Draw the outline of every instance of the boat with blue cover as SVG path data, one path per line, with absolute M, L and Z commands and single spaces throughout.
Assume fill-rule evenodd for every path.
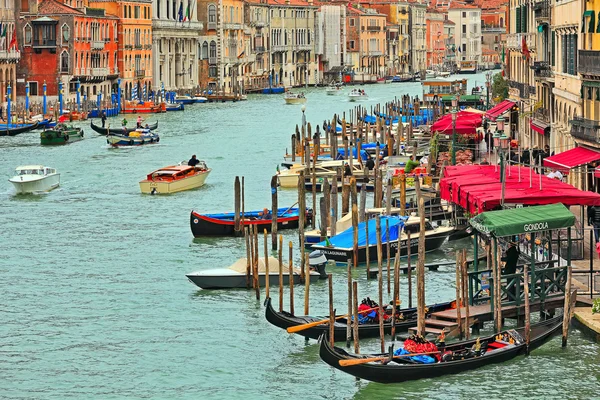
M 358 224 L 358 248 L 357 259 L 358 263 L 365 263 L 367 259 L 367 247 L 369 251 L 369 261 L 377 261 L 377 244 L 376 219 L 380 217 L 381 229 L 381 242 L 385 247 L 389 241 L 390 257 L 395 257 L 400 245 L 400 256 L 407 256 L 408 231 L 411 235 L 410 242 L 411 254 L 417 254 L 420 228 L 420 219 L 416 217 L 386 216 L 376 216 L 374 218 Z M 321 250 L 329 260 L 344 263 L 349 259 L 354 260 L 354 228 L 350 227 L 344 231 L 312 246 L 311 250 Z M 455 230 L 451 227 L 433 227 L 426 219 L 425 224 L 425 252 L 439 249 L 450 234 Z M 386 221 L 389 225 L 389 236 L 386 230 Z M 388 255 L 384 254 L 384 258 Z
M 175 95 L 174 101 L 175 103 L 186 104 L 191 104 L 195 103 L 195 101 L 191 96 L 187 95 L 177 95 L 176 97 Z
M 225 213 L 201 214 L 192 210 L 190 217 L 190 225 L 194 237 L 213 236 L 242 236 L 244 233 L 243 227 L 252 226 L 256 226 L 259 232 L 263 232 L 263 229 L 271 230 L 272 219 L 270 210 L 266 210 L 267 214 L 263 211 L 245 211 L 241 217 L 240 223 L 242 227 L 239 232 L 235 232 L 235 212 Z M 299 208 L 279 208 L 277 212 L 277 230 L 298 228 L 299 224 Z M 308 223 L 312 217 L 312 210 L 307 209 L 305 221 Z

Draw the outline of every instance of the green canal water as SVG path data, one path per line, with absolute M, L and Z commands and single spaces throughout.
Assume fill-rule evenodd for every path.
M 265 321 L 263 303 L 246 290 L 222 291 L 199 290 L 186 279 L 185 273 L 208 268 L 225 267 L 246 254 L 242 238 L 193 239 L 189 226 L 189 211 L 216 212 L 232 210 L 234 176 L 245 176 L 247 209 L 270 207 L 269 181 L 282 159 L 295 125 L 301 121 L 300 106 L 285 106 L 282 95 L 250 97 L 243 103 L 190 105 L 185 112 L 149 117 L 149 121 L 159 120 L 160 144 L 131 149 L 112 149 L 88 127 L 84 141 L 61 147 L 40 147 L 38 131 L 0 140 L 0 240 L 0 399 L 276 399 L 286 397 L 294 399 L 553 398 L 587 399 L 600 397 L 598 364 L 600 348 L 575 330 L 566 349 L 561 349 L 558 338 L 526 358 L 460 375 L 388 386 L 357 380 L 322 363 L 318 356 L 318 344 L 284 332 Z M 137 183 L 151 170 L 189 158 L 194 153 L 213 169 L 204 188 L 168 196 L 142 196 Z M 61 188 L 40 196 L 15 196 L 8 179 L 15 166 L 35 162 L 57 168 L 61 174 Z M 315 125 L 352 106 L 344 96 L 326 96 L 322 89 L 307 89 L 307 120 Z M 450 300 L 455 293 L 453 269 L 426 272 L 426 302 Z M 405 94 L 421 94 L 420 83 L 365 86 L 369 106 Z M 311 285 L 311 313 L 322 314 L 327 311 L 327 284 L 322 282 Z M 337 309 L 346 310 L 345 268 L 332 269 Z M 449 243 L 443 250 L 427 254 L 427 262 L 453 259 L 454 250 L 469 246 L 469 242 Z M 361 297 L 377 297 L 376 281 L 367 281 L 363 268 L 355 271 Z M 298 196 L 292 191 L 280 190 L 280 206 L 292 205 Z M 296 310 L 302 311 L 303 287 L 296 289 Z M 378 348 L 377 341 L 362 342 L 364 352 Z M 297 242 L 297 233 L 285 231 L 283 240 Z M 402 277 L 402 300 L 407 303 L 406 277 Z M 484 74 L 469 77 L 481 84 Z M 285 289 L 285 308 L 290 303 Z M 108 121 L 118 127 L 118 118 Z

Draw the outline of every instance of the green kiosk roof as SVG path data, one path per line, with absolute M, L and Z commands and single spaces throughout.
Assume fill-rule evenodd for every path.
M 554 230 L 573 226 L 575 222 L 575 217 L 562 203 L 555 204 L 485 212 L 473 217 L 469 222 L 476 230 L 484 234 L 497 237 L 501 237 L 539 231 Z

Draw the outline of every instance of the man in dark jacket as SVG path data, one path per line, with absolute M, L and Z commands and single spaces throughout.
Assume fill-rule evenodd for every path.
M 500 259 L 505 262 L 504 270 L 502 271 L 504 275 L 508 275 L 515 274 L 518 260 L 520 253 L 516 242 L 511 242 L 508 249 L 506 251 L 505 256 Z M 517 296 L 517 283 L 512 288 L 512 299 L 510 298 L 506 299 L 509 301 L 515 301 Z
M 588 206 L 587 211 L 588 224 L 592 226 L 594 231 L 595 242 L 598 243 L 600 240 L 600 206 Z

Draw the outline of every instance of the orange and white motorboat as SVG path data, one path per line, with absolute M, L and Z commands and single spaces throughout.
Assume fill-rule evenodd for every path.
M 206 179 L 211 171 L 206 165 L 205 161 L 201 161 L 196 167 L 188 166 L 186 161 L 178 165 L 168 166 L 157 170 L 147 175 L 146 179 L 139 182 L 141 192 L 145 194 L 165 194 L 178 192 L 192 189 L 200 187 L 204 185 Z

